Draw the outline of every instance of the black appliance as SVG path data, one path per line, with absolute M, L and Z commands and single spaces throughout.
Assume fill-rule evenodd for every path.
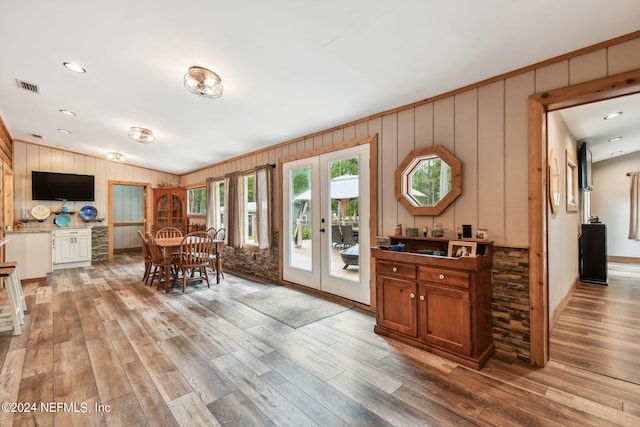
M 580 278 L 581 282 L 607 285 L 607 259 L 606 236 L 606 225 L 601 223 L 581 224 L 581 235 L 579 239 L 580 253 Z

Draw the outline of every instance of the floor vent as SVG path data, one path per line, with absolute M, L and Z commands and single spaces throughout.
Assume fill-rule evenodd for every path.
M 30 92 L 38 94 L 40 93 L 39 86 L 35 84 L 23 81 L 16 79 L 18 86 L 19 87 Z

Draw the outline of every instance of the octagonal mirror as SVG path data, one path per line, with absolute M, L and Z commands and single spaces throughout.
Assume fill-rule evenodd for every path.
M 442 146 L 437 145 L 412 150 L 396 170 L 395 175 L 395 197 L 412 215 L 439 215 L 461 195 L 462 189 L 462 163 Z

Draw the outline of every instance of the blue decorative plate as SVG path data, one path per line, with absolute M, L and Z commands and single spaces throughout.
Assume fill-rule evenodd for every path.
M 54 221 L 57 226 L 62 227 L 66 227 L 70 225 L 71 220 L 69 216 L 65 215 L 57 215 Z
M 79 216 L 84 220 L 87 221 L 95 219 L 97 216 L 98 212 L 96 208 L 92 206 L 86 206 L 82 207 L 79 212 Z

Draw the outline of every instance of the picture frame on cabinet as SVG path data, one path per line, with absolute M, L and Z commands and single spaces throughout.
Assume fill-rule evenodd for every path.
M 448 257 L 452 257 L 457 258 L 467 256 L 476 256 L 477 245 L 476 242 L 460 241 L 450 241 L 448 248 Z

